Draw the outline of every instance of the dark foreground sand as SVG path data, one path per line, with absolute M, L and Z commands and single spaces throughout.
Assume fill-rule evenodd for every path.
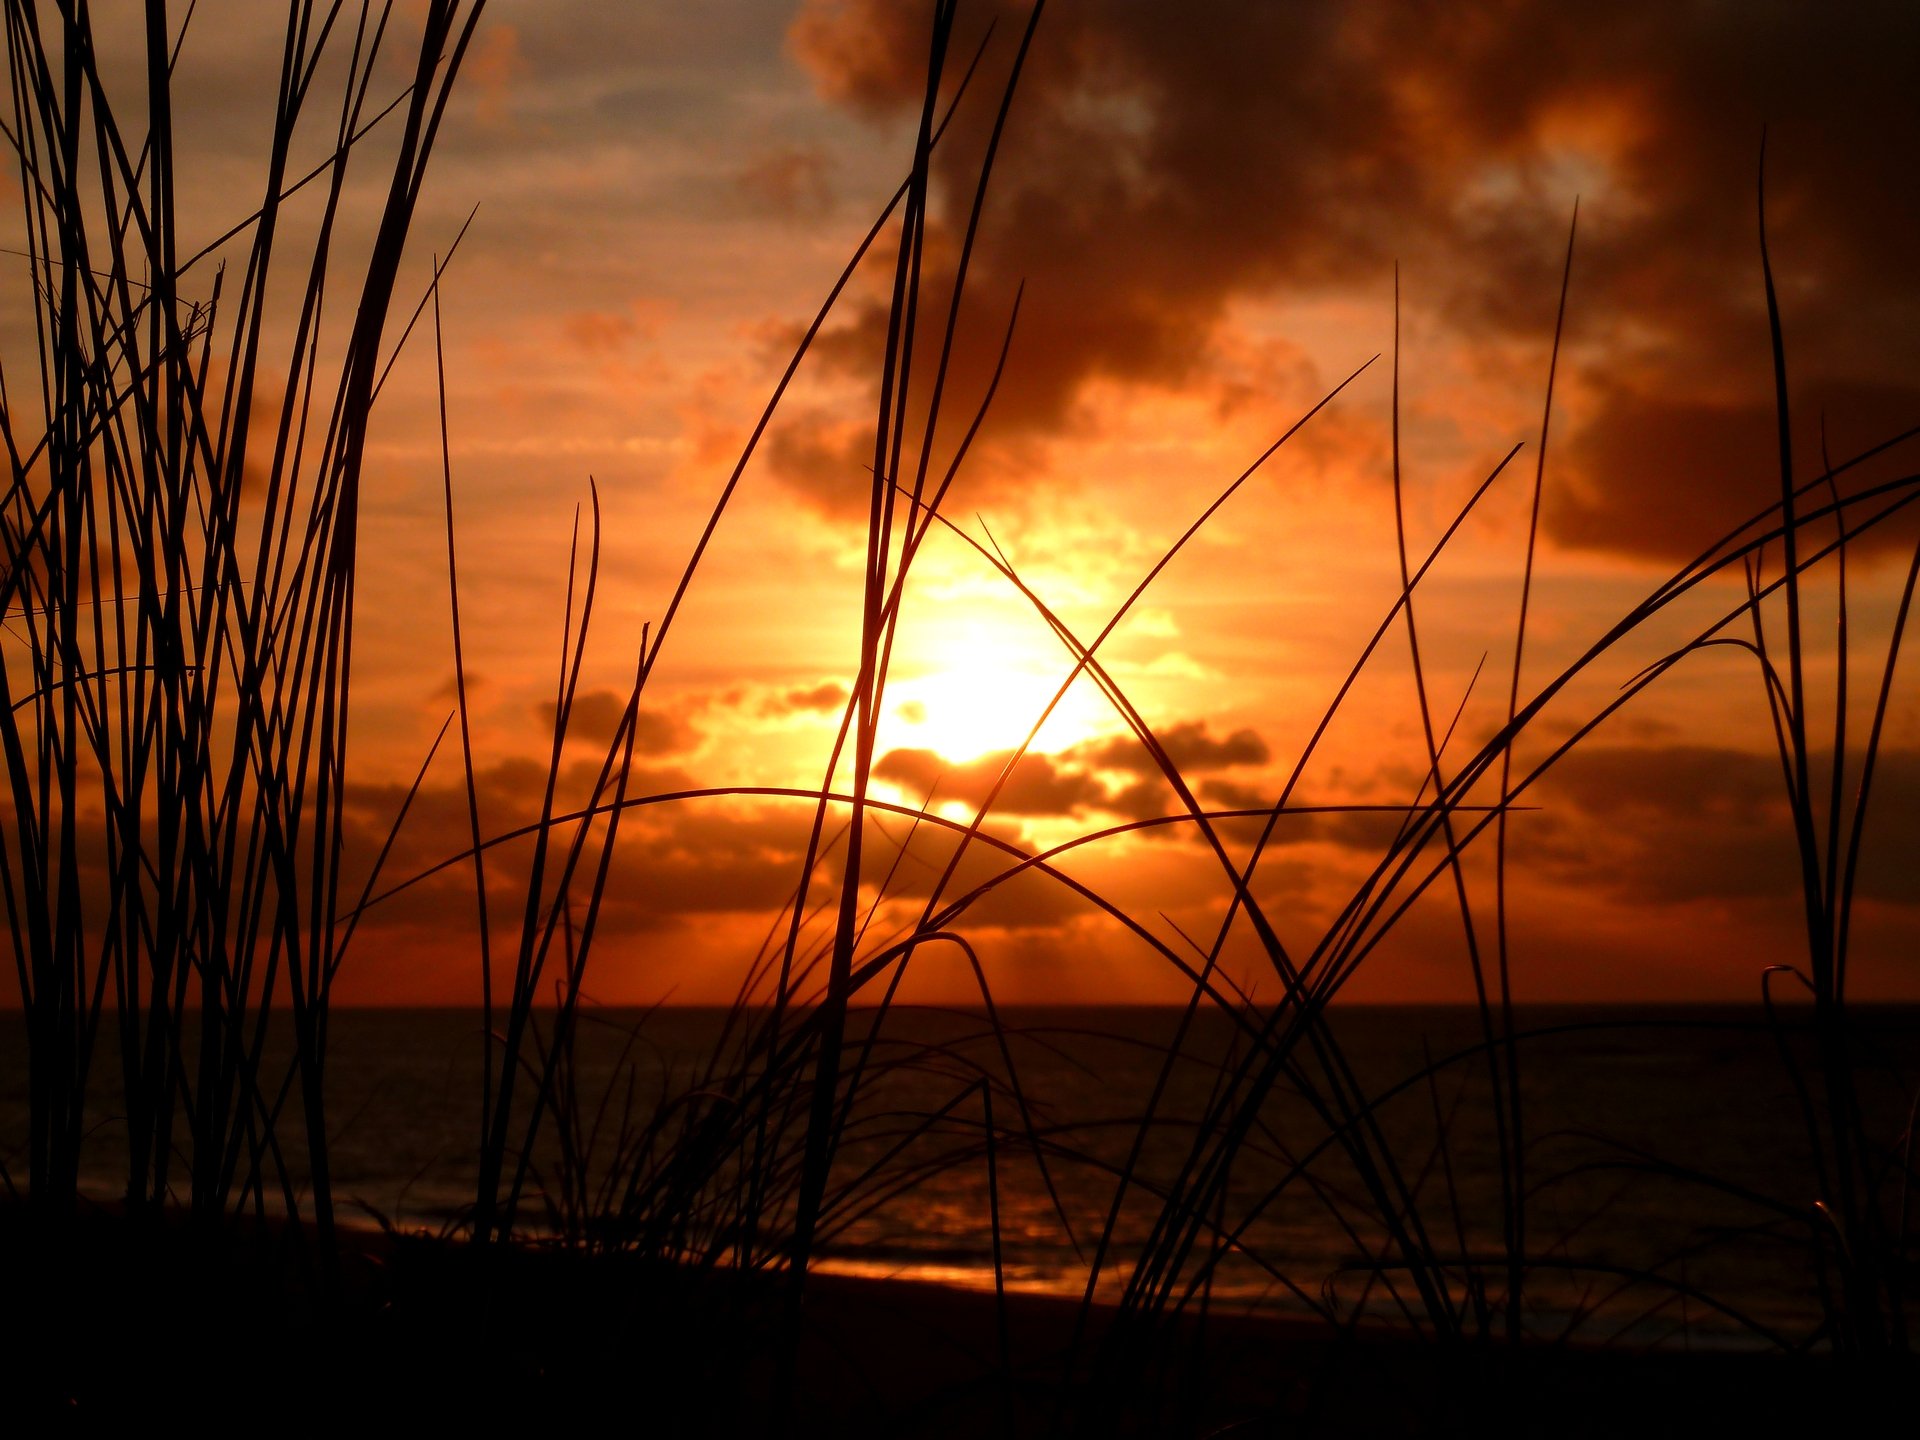
M 989 1436 L 994 1435 L 1819 1435 L 1911 1432 L 1920 1411 L 1920 1373 L 1909 1361 L 1846 1369 L 1828 1358 L 1430 1344 L 1397 1335 L 1342 1336 L 1294 1324 L 1220 1317 L 1145 1337 L 1122 1334 L 1111 1311 L 1091 1314 L 1073 1375 L 1064 1369 L 1081 1311 L 1068 1301 L 1012 1296 L 1005 1311 L 1007 1364 L 1001 1364 L 1001 1314 L 993 1296 L 908 1282 L 812 1276 L 806 1289 L 792 1393 L 783 1407 L 777 1397 L 790 1300 L 784 1281 L 672 1270 L 614 1259 L 521 1250 L 490 1254 L 433 1239 L 354 1234 L 329 1288 L 315 1289 L 295 1232 L 195 1237 L 183 1224 L 139 1228 L 108 1212 L 92 1212 L 50 1234 L 15 1207 L 0 1207 L 1 1362 L 7 1434 L 94 1433 L 172 1419 L 260 1432 L 406 1427 L 433 1434 L 555 1427 L 645 1435 Z

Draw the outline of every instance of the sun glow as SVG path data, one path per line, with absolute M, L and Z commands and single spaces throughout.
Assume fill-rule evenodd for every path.
M 1048 655 L 1018 630 L 971 619 L 943 629 L 917 648 L 918 665 L 902 665 L 898 678 L 889 682 L 880 748 L 925 748 L 957 763 L 1020 746 L 1044 713 L 1047 717 L 1032 747 L 1035 751 L 1058 752 L 1113 728 L 1111 711 L 1092 682 L 1080 677 L 1048 714 L 1048 709 L 1072 665 L 1058 646 Z

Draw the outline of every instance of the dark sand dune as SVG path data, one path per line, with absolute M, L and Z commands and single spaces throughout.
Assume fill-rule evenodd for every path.
M 44 1245 L 17 1209 L 0 1217 L 0 1268 L 7 1294 L 4 1369 L 17 1435 L 184 1421 L 277 1430 L 402 1425 L 437 1430 L 615 1424 L 637 1434 L 1030 1435 L 1584 1435 L 1846 1433 L 1920 1380 L 1912 1366 L 1843 1370 L 1828 1356 L 1444 1346 L 1381 1330 L 1346 1336 L 1307 1324 L 1217 1316 L 1126 1343 L 1107 1308 L 1089 1311 L 1079 1364 L 1065 1372 L 1081 1307 L 1059 1298 L 1008 1296 L 1004 1368 L 995 1297 L 923 1283 L 814 1275 L 806 1290 L 793 1393 L 783 1408 L 777 1391 L 788 1295 L 777 1277 L 690 1274 L 603 1257 L 512 1248 L 491 1253 L 426 1237 L 355 1234 L 344 1247 L 331 1299 L 310 1284 L 298 1236 L 282 1231 L 197 1238 L 180 1226 L 138 1232 L 117 1215 L 94 1211 L 71 1225 L 65 1246 Z

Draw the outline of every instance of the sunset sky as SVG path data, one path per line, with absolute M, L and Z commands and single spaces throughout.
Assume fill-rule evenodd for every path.
M 1005 379 L 946 509 L 1089 639 L 1190 521 L 1345 375 L 1380 358 L 1264 465 L 1148 592 L 1101 654 L 1209 804 L 1269 805 L 1352 662 L 1399 593 L 1390 461 L 1396 266 L 1408 541 L 1416 561 L 1513 445 L 1525 445 L 1417 597 L 1428 683 L 1444 727 L 1484 658 L 1450 754 L 1465 755 L 1503 719 L 1555 309 L 1575 198 L 1579 225 L 1547 463 L 1524 699 L 1682 563 L 1779 495 L 1770 365 L 1755 211 L 1761 137 L 1801 475 L 1920 422 L 1920 9 L 1906 3 L 1111 4 L 1056 0 L 1040 24 L 987 200 L 940 456 L 974 409 L 1024 281 Z M 635 659 L 796 340 L 909 163 L 926 62 L 926 7 L 883 0 L 739 0 L 715 6 L 493 0 L 442 138 L 402 284 L 404 316 L 475 205 L 442 295 L 463 620 L 487 829 L 523 824 L 538 804 L 564 608 L 569 534 L 593 478 L 604 506 L 603 586 L 570 765 L 597 769 Z M 1690 659 L 1573 752 L 1514 821 L 1514 967 L 1521 999 L 1756 998 L 1763 966 L 1803 956 L 1790 824 L 1763 691 L 1750 655 L 1719 648 Z M 878 351 L 892 266 L 891 231 L 837 308 L 749 470 L 643 700 L 641 787 L 818 786 L 855 666 Z M 370 853 L 453 702 L 432 333 L 420 331 L 394 373 L 370 450 L 356 683 L 357 826 Z M 587 991 L 606 1002 L 726 1000 L 796 880 L 809 810 L 795 801 L 704 800 L 647 807 L 630 820 Z M 1026 602 L 958 541 L 930 542 L 911 583 L 876 773 L 883 798 L 963 813 L 1071 666 Z M 185 189 L 212 239 L 253 206 L 279 41 L 274 7 L 203 2 L 180 60 Z M 1179 977 L 1068 893 L 1031 880 L 967 920 L 1001 1001 L 1177 999 Z M 1177 807 L 1113 712 L 1085 686 L 1071 693 L 989 822 L 994 835 L 1029 849 Z M 1910 667 L 1900 675 L 1860 884 L 1855 991 L 1920 998 L 1920 709 Z M 457 867 L 370 913 L 340 999 L 461 1004 L 477 998 L 471 875 Z M 1427 765 L 1403 626 L 1392 631 L 1307 769 L 1296 800 L 1326 806 L 1410 801 Z M 1209 938 L 1229 892 L 1210 853 L 1177 827 L 1088 846 L 1067 867 L 1165 939 Z M 1356 814 L 1287 820 L 1255 883 L 1286 939 L 1305 953 L 1381 852 L 1393 822 Z M 997 21 L 979 77 L 935 163 L 934 286 L 948 274 L 1024 6 L 962 0 L 959 52 Z M 1456 901 L 1444 885 L 1416 907 L 1345 993 L 1370 1000 L 1468 997 Z M 1535 761 L 1645 666 L 1740 602 L 1738 575 L 1711 584 L 1568 690 L 1518 747 Z M 1857 744 L 1918 527 L 1902 518 L 1849 555 Z M 388 867 L 397 880 L 461 849 L 466 825 L 457 748 L 444 745 Z M 1832 567 L 1816 581 L 1812 694 L 1831 753 Z M 954 954 L 926 955 L 914 994 L 963 1000 L 971 983 Z M 893 919 L 926 892 L 930 846 L 895 872 Z M 1856 485 L 1912 471 L 1913 444 L 1854 472 Z M 138 7 L 124 7 L 128 63 L 140 47 Z M 498 904 L 511 908 L 515 859 L 503 853 Z M 1468 877 L 1490 917 L 1490 871 Z M 1235 974 L 1275 990 L 1244 953 Z

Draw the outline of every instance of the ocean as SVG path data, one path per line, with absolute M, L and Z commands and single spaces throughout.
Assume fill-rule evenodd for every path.
M 1011 1289 L 1080 1296 L 1099 1253 L 1098 1296 L 1118 1298 L 1190 1167 L 1230 1156 L 1192 1245 L 1163 1279 L 1169 1302 L 1400 1323 L 1423 1314 L 1407 1252 L 1440 1256 L 1443 1300 L 1481 1324 L 1506 1294 L 1501 1152 L 1477 1013 L 1462 1007 L 1350 1007 L 1329 1014 L 1352 1093 L 1379 1100 L 1359 1116 L 1330 1102 L 1323 1062 L 1277 1079 L 1230 1146 L 1212 1108 L 1246 1043 L 1229 1017 L 1170 1009 L 1060 1008 L 1002 1012 L 998 1030 L 971 1013 L 897 1010 L 880 1026 L 829 1187 L 816 1263 L 844 1273 L 993 1287 L 997 1214 L 1000 1279 Z M 1809 1343 L 1821 1323 L 1822 1183 L 1796 1079 L 1820 1102 L 1802 1011 L 1771 1030 L 1757 1009 L 1530 1007 L 1517 1015 L 1521 1082 L 1520 1175 L 1524 1190 L 1524 1323 L 1536 1336 L 1641 1345 L 1732 1346 Z M 477 1010 L 340 1010 L 330 1020 L 328 1103 L 333 1190 L 341 1219 L 436 1230 L 457 1228 L 474 1196 L 484 1026 Z M 550 1121 L 533 1148 L 520 1223 L 531 1232 L 562 1227 L 573 1212 L 614 1211 L 633 1174 L 654 1174 L 659 1154 L 628 1145 L 662 1109 L 673 1124 L 735 1102 L 724 1074 L 706 1069 L 727 1022 L 719 1010 L 587 1011 L 573 1059 L 573 1167 Z M 1858 1009 L 1862 1131 L 1892 1155 L 1910 1122 L 1920 1053 L 1920 1009 Z M 83 1188 L 105 1199 L 124 1190 L 114 1051 L 100 1052 Z M 15 1184 L 25 1183 L 26 1054 L 17 1016 L 7 1016 L 0 1059 L 0 1153 Z M 305 1182 L 297 1122 L 281 1138 L 297 1191 Z M 789 1196 L 798 1171 L 790 1153 L 766 1170 Z M 1883 1208 L 1897 1218 L 1906 1197 L 1884 1165 Z M 1373 1182 L 1341 1136 L 1369 1135 Z M 859 1056 L 873 1017 L 855 1013 L 849 1061 Z M 710 1188 L 724 1196 L 738 1171 L 720 1166 Z M 805 1105 L 785 1112 L 785 1135 L 799 1134 Z

